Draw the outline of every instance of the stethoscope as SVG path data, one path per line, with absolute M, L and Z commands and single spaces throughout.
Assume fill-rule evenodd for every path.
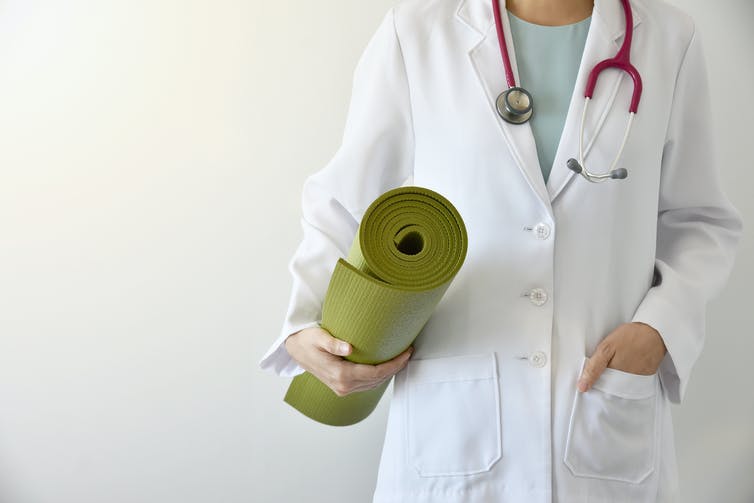
M 615 168 L 622 155 L 638 106 L 642 91 L 642 83 L 639 71 L 629 62 L 633 31 L 633 18 L 629 0 L 620 0 L 624 9 L 626 24 L 625 36 L 621 47 L 613 58 L 606 59 L 598 63 L 589 74 L 584 94 L 585 102 L 582 114 L 579 135 L 579 160 L 572 158 L 567 161 L 567 167 L 592 182 L 600 182 L 610 179 L 625 179 L 629 172 L 624 168 Z M 599 74 L 606 68 L 616 68 L 627 73 L 633 80 L 633 92 L 629 110 L 629 118 L 621 145 L 608 171 L 604 173 L 591 173 L 585 168 L 583 143 L 585 120 L 589 103 L 594 91 Z M 511 66 L 504 34 L 500 11 L 499 0 L 492 0 L 495 22 L 508 88 L 499 95 L 496 101 L 497 112 L 503 120 L 512 124 L 522 124 L 528 121 L 533 113 L 533 100 L 531 94 L 523 88 L 516 85 Z

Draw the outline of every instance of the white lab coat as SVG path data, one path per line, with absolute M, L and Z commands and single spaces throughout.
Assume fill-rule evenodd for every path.
M 438 191 L 455 204 L 467 225 L 469 244 L 466 262 L 415 344 L 412 362 L 396 378 L 375 496 L 375 502 L 642 502 L 679 500 L 670 405 L 681 400 L 704 339 L 706 302 L 722 288 L 731 268 L 742 221 L 721 190 L 712 147 L 706 71 L 699 39 L 691 19 L 660 0 L 632 0 L 635 28 L 631 58 L 643 76 L 644 94 L 620 166 L 628 168 L 628 179 L 593 185 L 566 168 L 567 158 L 576 157 L 586 75 L 599 60 L 615 55 L 626 27 L 619 0 L 597 0 L 565 126 L 548 183 L 544 184 L 530 125 L 508 125 L 496 115 L 494 101 L 506 84 L 489 0 L 405 0 L 389 12 L 358 62 L 343 144 L 329 164 L 306 181 L 303 196 L 303 240 L 292 261 L 293 293 L 283 332 L 262 361 L 262 366 L 288 376 L 301 371 L 281 344 L 286 335 L 318 322 L 321 304 L 335 260 L 347 252 L 363 212 L 378 195 L 407 181 Z M 585 357 L 619 324 L 633 320 L 648 323 L 660 332 L 669 351 L 656 376 L 639 376 L 608 369 L 590 392 L 579 394 L 575 385 Z M 587 166 L 603 171 L 615 155 L 625 127 L 632 88 L 629 77 L 611 69 L 600 77 L 586 124 Z M 655 268 L 662 283 L 652 286 Z M 508 38 L 514 66 L 516 48 Z

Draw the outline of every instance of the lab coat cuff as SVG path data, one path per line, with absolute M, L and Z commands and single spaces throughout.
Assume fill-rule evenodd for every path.
M 693 364 L 700 348 L 695 348 L 693 341 L 698 339 L 692 336 L 694 329 L 680 316 L 675 315 L 675 308 L 667 302 L 656 288 L 652 288 L 638 308 L 632 321 L 647 324 L 659 332 L 667 349 L 667 352 L 658 370 L 660 381 L 668 399 L 675 404 L 682 401 Z
M 319 321 L 313 321 L 311 322 L 283 327 L 283 331 L 279 337 L 268 350 L 259 362 L 259 366 L 264 370 L 273 372 L 283 377 L 294 377 L 306 371 L 290 356 L 285 346 L 285 340 L 291 335 L 303 329 L 319 326 Z

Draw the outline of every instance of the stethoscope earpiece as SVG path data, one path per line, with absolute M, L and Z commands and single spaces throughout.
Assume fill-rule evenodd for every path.
M 584 169 L 582 165 L 575 158 L 570 158 L 566 163 L 567 167 L 576 173 L 581 175 L 590 182 L 601 182 L 609 179 L 618 180 L 626 179 L 628 176 L 628 171 L 624 168 L 613 169 L 606 173 L 602 174 L 593 174 Z
M 619 168 L 613 170 L 609 172 L 611 179 L 626 179 L 628 175 L 627 169 L 623 168 Z
M 496 106 L 498 113 L 503 120 L 513 124 L 522 124 L 526 122 L 531 118 L 533 111 L 533 101 L 530 93 L 521 87 L 510 87 L 499 95 L 496 101 Z

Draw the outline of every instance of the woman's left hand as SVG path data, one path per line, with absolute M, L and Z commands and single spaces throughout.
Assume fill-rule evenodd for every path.
M 667 351 L 666 347 L 658 331 L 646 324 L 637 322 L 621 324 L 603 339 L 599 344 L 592 355 L 587 361 L 577 384 L 579 391 L 584 392 L 591 388 L 606 368 L 611 368 L 634 374 L 649 375 L 656 373 Z

